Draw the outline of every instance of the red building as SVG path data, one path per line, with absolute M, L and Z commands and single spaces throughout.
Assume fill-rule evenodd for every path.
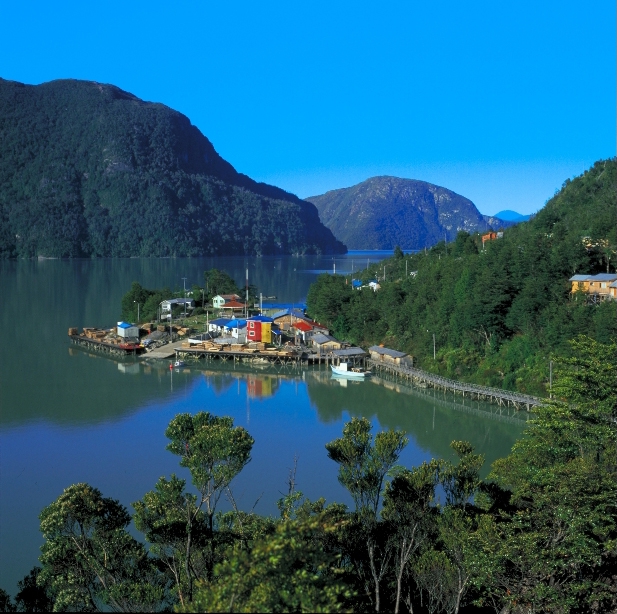
M 247 340 L 249 341 L 256 342 L 261 341 L 261 326 L 262 322 L 258 320 L 247 320 Z

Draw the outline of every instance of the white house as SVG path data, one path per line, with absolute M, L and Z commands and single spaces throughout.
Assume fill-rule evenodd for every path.
M 162 301 L 161 305 L 162 311 L 166 313 L 170 313 L 173 306 L 186 307 L 186 311 L 192 311 L 195 307 L 195 303 L 193 299 L 175 298 L 177 299 L 169 299 Z
M 238 342 L 242 343 L 246 342 L 247 334 L 247 320 L 243 319 L 233 319 L 226 324 L 224 328 L 225 332 L 228 332 L 233 338 L 238 339 Z

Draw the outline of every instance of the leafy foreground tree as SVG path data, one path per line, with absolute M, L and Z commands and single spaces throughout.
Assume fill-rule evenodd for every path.
M 152 545 L 151 551 L 172 575 L 181 604 L 186 604 L 192 600 L 194 580 L 203 577 L 211 579 L 216 556 L 218 536 L 215 531 L 214 517 L 219 500 L 234 478 L 249 461 L 254 440 L 243 427 L 233 427 L 233 419 L 228 417 L 217 417 L 205 411 L 194 414 L 180 414 L 171 421 L 165 435 L 171 440 L 166 449 L 181 457 L 180 465 L 189 469 L 193 484 L 199 494 L 195 495 L 185 492 L 185 481 L 173 475 L 170 480 L 162 477 L 153 490 L 145 495 L 142 501 L 134 502 L 136 526 Z
M 379 612 L 381 605 L 381 583 L 387 571 L 391 557 L 391 548 L 384 529 L 384 524 L 378 520 L 378 512 L 383 485 L 387 474 L 397 462 L 401 452 L 408 442 L 403 432 L 390 430 L 378 433 L 373 444 L 370 422 L 364 418 L 354 418 L 343 428 L 343 437 L 326 445 L 329 457 L 339 464 L 339 481 L 350 493 L 356 505 L 356 512 L 352 521 L 352 529 L 349 536 L 356 549 L 361 549 L 364 545 L 368 558 L 358 555 L 356 568 L 367 595 L 373 595 L 375 611 Z
M 136 541 L 126 530 L 131 518 L 127 511 L 118 501 L 103 497 L 100 491 L 86 484 L 81 483 L 68 487 L 57 500 L 43 510 L 40 516 L 42 533 L 45 539 L 40 560 L 43 566 L 37 581 L 49 586 L 55 596 L 54 611 L 76 610 L 81 611 L 95 611 L 110 610 L 120 612 L 156 611 L 163 608 L 165 592 L 161 577 L 143 545 Z
M 53 592 L 43 582 L 39 581 L 40 567 L 34 566 L 31 570 L 22 580 L 18 582 L 18 591 L 15 597 L 15 602 L 18 611 L 27 612 L 47 612 L 53 610 L 54 604 Z
M 335 612 L 345 611 L 345 606 L 353 593 L 343 580 L 343 571 L 336 566 L 337 557 L 324 549 L 323 538 L 340 530 L 341 524 L 330 524 L 325 513 L 303 520 L 286 521 L 278 525 L 274 534 L 256 543 L 250 551 L 243 549 L 231 553 L 227 559 L 215 568 L 216 581 L 199 584 L 193 603 L 181 611 L 196 612 Z
M 494 531 L 484 547 L 491 552 L 491 567 L 486 571 L 487 602 L 492 602 L 506 612 L 617 612 L 617 427 L 617 345 L 603 345 L 583 336 L 572 341 L 573 358 L 560 361 L 554 390 L 556 399 L 540 407 L 525 434 L 507 458 L 495 462 L 489 479 L 493 481 L 490 500 Z

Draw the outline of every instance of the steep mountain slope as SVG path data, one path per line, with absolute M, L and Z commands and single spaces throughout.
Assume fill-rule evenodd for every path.
M 217 154 L 209 140 L 183 115 L 163 105 L 143 101 L 115 86 L 76 80 L 58 80 L 34 87 L 0 79 L 0 253 L 3 257 L 144 256 L 342 252 L 346 250 L 320 222 L 314 206 L 278 188 L 256 182 L 238 172 Z
M 385 176 L 371 178 L 353 187 L 330 191 L 323 195 L 310 197 L 306 199 L 317 207 L 322 222 L 350 249 L 391 249 L 397 245 L 405 249 L 418 249 L 435 244 L 446 236 L 448 240 L 453 240 L 460 229 L 470 232 L 510 225 L 496 218 L 485 218 L 470 200 L 447 189 L 422 181 Z

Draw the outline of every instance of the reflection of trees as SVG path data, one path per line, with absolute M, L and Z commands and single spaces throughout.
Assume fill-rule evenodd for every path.
M 317 410 L 320 420 L 329 423 L 342 420 L 344 411 L 355 417 L 377 418 L 383 428 L 403 428 L 417 444 L 435 457 L 451 458 L 452 454 L 450 443 L 454 440 L 466 440 L 486 456 L 485 471 L 487 471 L 491 462 L 506 455 L 523 429 L 524 421 L 521 425 L 504 423 L 493 419 L 488 411 L 486 415 L 472 414 L 441 405 L 436 397 L 434 402 L 429 396 L 433 391 L 427 392 L 425 397 L 413 396 L 407 387 L 375 378 L 366 382 L 349 382 L 343 387 L 338 380 L 331 379 L 328 373 L 315 373 L 313 377 L 307 378 L 308 395 Z

